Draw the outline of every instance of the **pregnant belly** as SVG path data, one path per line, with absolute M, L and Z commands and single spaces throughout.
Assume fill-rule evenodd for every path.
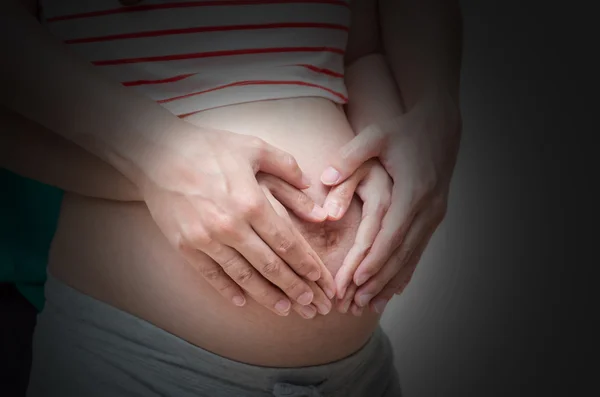
M 245 307 L 239 309 L 224 299 L 190 266 L 169 246 L 142 203 L 126 203 L 93 199 L 67 193 L 64 199 L 58 229 L 52 246 L 49 269 L 54 276 L 80 291 L 139 317 L 195 345 L 231 359 L 257 365 L 287 367 L 315 365 L 337 360 L 353 353 L 365 343 L 377 325 L 379 317 L 366 310 L 361 317 L 333 312 L 307 321 L 293 312 L 287 317 L 277 316 L 250 299 Z M 327 100 L 316 98 L 302 98 L 252 103 L 220 108 L 201 113 L 187 120 L 192 123 L 259 137 L 295 156 L 300 166 L 313 179 L 313 186 L 306 191 L 318 204 L 323 203 L 327 190 L 319 181 L 327 156 L 352 138 L 353 134 L 341 109 Z M 353 242 L 361 217 L 360 202 L 355 199 L 345 217 L 339 221 L 316 225 L 301 221 L 292 215 L 293 222 L 335 276 Z

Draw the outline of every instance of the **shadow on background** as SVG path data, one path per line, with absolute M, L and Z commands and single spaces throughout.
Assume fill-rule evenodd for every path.
M 583 210 L 590 189 L 574 189 L 573 185 L 582 175 L 584 154 L 572 159 L 568 149 L 581 143 L 589 127 L 581 126 L 585 92 L 591 90 L 591 80 L 585 81 L 585 69 L 591 69 L 592 46 L 585 47 L 584 42 L 593 36 L 582 31 L 591 28 L 583 19 L 589 12 L 564 3 L 507 1 L 466 1 L 461 1 L 463 9 L 465 41 L 462 78 L 463 140 L 446 219 L 433 238 L 409 287 L 404 295 L 391 302 L 383 318 L 383 325 L 392 340 L 406 397 L 453 396 L 577 396 L 592 367 L 582 360 L 588 346 L 575 347 L 590 331 L 574 319 L 585 301 L 576 301 L 571 276 L 580 274 L 589 262 L 583 259 L 584 240 L 580 240 L 566 262 L 566 245 L 579 231 L 586 216 L 579 218 L 574 212 Z M 567 207 L 566 200 L 575 196 L 576 205 Z M 572 268 L 562 269 L 563 262 Z M 566 165 L 575 170 L 567 173 Z

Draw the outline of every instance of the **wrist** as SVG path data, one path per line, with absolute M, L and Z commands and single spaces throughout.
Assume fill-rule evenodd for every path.
M 147 182 L 148 177 L 156 168 L 161 166 L 160 158 L 164 157 L 165 150 L 169 147 L 173 138 L 186 128 L 190 128 L 187 123 L 167 112 L 159 112 L 147 114 L 142 113 L 135 117 L 132 124 L 122 129 L 122 136 L 107 142 L 104 151 L 106 153 L 107 161 L 141 189 Z
M 440 117 L 449 122 L 458 122 L 460 119 L 460 107 L 458 95 L 449 89 L 447 85 L 431 84 L 424 89 L 413 107 L 415 110 L 420 109 L 425 109 L 426 112 L 429 112 L 432 117 Z
M 154 133 L 139 136 L 138 147 L 130 151 L 127 158 L 120 158 L 128 169 L 127 177 L 136 185 L 143 196 L 158 186 L 166 186 L 182 178 L 187 179 L 191 170 L 190 161 L 195 161 L 199 158 L 205 158 L 207 154 L 214 151 L 212 147 L 214 137 L 211 129 L 198 126 L 177 118 L 174 122 L 166 124 Z

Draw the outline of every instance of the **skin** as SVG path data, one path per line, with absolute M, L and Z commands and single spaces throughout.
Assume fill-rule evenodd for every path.
M 228 132 L 226 117 L 213 124 L 201 122 L 184 124 L 174 120 L 153 106 L 139 98 L 135 98 L 124 91 L 82 72 L 85 68 L 80 64 L 70 75 L 81 76 L 86 75 L 87 89 L 95 89 L 98 94 L 96 98 L 88 99 L 98 107 L 91 106 L 94 111 L 80 108 L 82 96 L 87 94 L 80 92 L 71 92 L 66 95 L 79 115 L 76 123 L 68 123 L 63 109 L 51 107 L 35 98 L 28 98 L 29 102 L 24 102 L 23 98 L 17 97 L 11 102 L 7 102 L 6 106 L 38 122 L 50 131 L 59 131 L 62 136 L 91 152 L 102 161 L 106 162 L 134 185 L 141 197 L 146 203 L 153 221 L 173 249 L 186 259 L 187 263 L 211 285 L 213 289 L 233 302 L 235 297 L 244 295 L 247 312 L 252 313 L 254 302 L 258 302 L 259 306 L 266 307 L 276 314 L 285 315 L 290 312 L 289 308 L 282 312 L 276 309 L 277 302 L 288 298 L 291 308 L 301 315 L 308 306 L 311 312 L 320 310 L 321 314 L 329 312 L 328 308 L 322 309 L 318 308 L 328 301 L 325 291 L 336 286 L 328 275 L 353 274 L 355 287 L 351 285 L 343 296 L 356 298 L 348 309 L 355 315 L 361 315 L 364 305 L 357 292 L 360 272 L 348 271 L 338 272 L 343 260 L 337 257 L 328 262 L 319 258 L 328 255 L 324 252 L 313 248 L 314 255 L 303 256 L 299 253 L 310 249 L 319 240 L 314 232 L 303 230 L 302 223 L 295 223 L 296 230 L 289 226 L 298 220 L 284 212 L 277 203 L 284 204 L 285 198 L 275 198 L 275 194 L 271 194 L 276 184 L 273 180 L 285 181 L 286 189 L 279 184 L 279 192 L 286 191 L 291 198 L 291 192 L 304 189 L 309 186 L 302 179 L 303 174 L 296 165 L 290 165 L 289 153 L 283 153 L 277 146 L 292 151 L 292 142 L 276 144 L 268 139 L 264 132 L 252 131 L 244 135 L 254 135 L 254 138 L 238 136 L 243 127 L 237 126 L 230 127 L 237 133 Z M 368 246 L 380 257 L 376 262 L 382 263 L 381 257 L 390 257 L 390 253 L 400 244 L 397 237 L 400 229 L 390 227 L 399 215 L 389 216 L 385 214 L 399 214 L 398 204 L 391 211 L 395 201 L 391 189 L 391 181 L 398 182 L 391 167 L 383 167 L 390 163 L 382 152 L 382 139 L 378 140 L 380 151 L 359 154 L 355 151 L 348 150 L 348 147 L 361 147 L 355 142 L 372 142 L 376 139 L 362 141 L 358 140 L 370 135 L 364 131 L 385 131 L 388 136 L 394 135 L 390 131 L 400 130 L 399 123 L 393 124 L 390 120 L 398 120 L 404 113 L 400 107 L 395 107 L 399 97 L 397 91 L 393 100 L 373 102 L 379 105 L 392 103 L 387 108 L 390 113 L 383 115 L 374 110 L 379 106 L 365 107 L 362 100 L 351 100 L 347 108 L 348 119 L 352 128 L 357 134 L 354 143 L 339 142 L 337 148 L 341 147 L 337 159 L 330 160 L 329 164 L 321 164 L 322 170 L 328 166 L 347 162 L 349 152 L 353 160 L 347 168 L 337 165 L 338 171 L 344 175 L 332 184 L 322 177 L 322 182 L 329 185 L 340 185 L 331 191 L 330 195 L 343 199 L 342 211 L 333 213 L 333 205 L 324 204 L 330 211 L 330 221 L 342 218 L 355 219 L 353 228 L 345 229 L 353 231 L 344 236 L 335 256 L 341 252 L 351 257 L 352 249 L 348 244 L 349 239 L 356 245 Z M 365 15 L 357 24 L 354 20 L 348 51 L 349 71 L 356 67 L 359 60 L 365 60 L 368 56 L 377 54 L 381 47 L 379 40 L 374 2 L 354 2 L 353 15 Z M 319 336 L 321 343 L 328 342 L 327 348 L 323 345 L 312 354 L 306 354 L 296 362 L 314 363 L 318 360 L 340 356 L 358 347 L 372 325 L 374 317 L 369 315 L 359 323 L 352 323 L 350 340 L 344 340 L 343 349 L 332 340 Z M 196 181 L 205 180 L 206 176 L 201 173 L 188 171 L 195 168 L 226 171 L 228 169 L 246 169 L 246 179 L 240 181 L 233 171 L 224 173 L 232 178 L 228 181 L 214 181 L 206 185 L 243 186 L 240 192 L 253 191 L 248 201 L 238 202 L 231 202 L 222 207 L 228 197 L 243 195 L 225 190 L 209 195 L 197 189 Z M 431 106 L 411 106 L 410 111 L 417 109 L 427 109 L 413 113 L 413 120 L 422 120 L 427 118 L 423 114 L 430 115 L 438 113 L 444 106 L 432 106 L 437 102 L 420 100 L 424 98 L 443 98 L 438 92 L 446 92 L 431 90 L 436 94 L 422 95 L 423 86 L 414 91 L 420 93 L 411 96 L 410 89 L 404 91 L 404 102 L 428 104 Z M 105 295 L 109 284 L 105 284 L 103 293 L 102 283 L 85 285 L 85 281 L 77 280 L 75 275 L 70 281 L 81 286 L 87 292 L 141 316 L 152 317 L 151 313 L 136 313 L 136 306 L 140 312 L 145 310 L 133 303 L 128 304 L 117 298 Z M 387 240 L 394 243 L 366 244 L 351 233 L 361 235 L 360 229 L 367 230 L 379 230 L 375 224 L 383 225 L 376 237 L 388 235 Z M 356 223 L 356 209 L 353 215 L 349 214 L 348 206 L 357 201 L 347 199 L 353 196 L 352 192 L 357 192 L 363 200 L 363 212 L 377 215 Z M 390 276 L 394 272 L 381 268 L 382 277 L 377 281 L 377 285 L 388 290 L 398 290 L 399 271 Z M 103 112 L 113 112 L 115 124 L 102 131 L 94 131 L 93 122 Z M 197 340 L 197 344 L 214 345 L 216 350 L 220 349 L 227 350 L 218 340 L 204 334 L 203 339 L 187 336 L 191 328 L 178 332 L 190 339 Z M 301 207 L 298 213 L 305 216 L 305 221 L 321 222 L 325 215 L 314 204 L 310 212 L 305 211 L 307 206 Z M 329 313 L 325 322 L 332 331 L 343 325 L 347 330 L 350 325 Z M 34 27 L 23 36 L 34 44 L 42 44 L 42 36 L 32 33 Z M 55 263 L 71 263 L 74 267 L 76 261 L 56 253 L 62 250 L 55 247 Z M 303 335 L 295 335 L 296 340 L 310 340 L 311 333 L 310 329 L 317 329 L 323 325 L 315 325 L 303 330 Z M 324 280 L 319 279 L 321 284 L 312 284 L 308 277 L 309 271 L 317 269 Z M 271 221 L 278 226 L 279 239 L 268 242 L 273 230 L 265 229 Z M 248 271 L 254 272 L 250 279 L 259 279 L 259 283 L 249 286 L 243 280 L 248 277 L 239 278 L 239 274 L 248 274 Z M 227 152 L 236 154 L 228 157 L 233 161 L 223 162 L 210 154 Z M 300 296 L 309 290 L 314 295 L 308 305 L 304 305 L 299 302 Z M 29 54 L 4 43 L 21 60 L 28 59 Z M 57 68 L 62 65 L 68 69 L 71 64 L 64 64 L 60 57 L 49 54 L 50 59 L 54 60 Z M 324 202 L 326 193 L 322 189 L 318 194 L 308 195 L 315 201 Z M 38 84 L 49 85 L 47 80 L 31 81 L 31 87 L 19 87 L 25 92 Z M 301 283 L 290 273 L 280 272 L 279 269 L 292 269 L 294 273 L 305 276 Z M 261 317 L 256 321 L 273 329 L 277 329 L 276 322 L 266 321 Z M 245 248 L 241 241 L 256 241 L 250 251 L 242 252 Z M 170 165 L 159 170 L 152 166 L 158 157 L 162 164 Z M 216 300 L 209 300 L 201 303 L 216 308 L 220 307 Z M 154 321 L 159 324 L 167 318 L 174 322 L 178 321 L 171 316 L 165 316 L 162 320 L 155 315 Z M 308 173 L 312 180 L 318 179 L 321 171 L 312 171 Z M 176 208 L 177 218 L 166 212 L 164 208 Z M 210 241 L 218 240 L 221 246 L 210 245 L 206 235 L 211 235 Z M 193 163 L 197 157 L 210 158 L 204 163 Z M 268 257 L 272 254 L 285 259 L 273 266 L 275 256 Z M 372 96 L 366 94 L 355 94 L 354 98 L 368 98 Z M 272 175 L 270 185 L 260 175 Z M 273 363 L 275 359 L 269 356 L 263 358 L 263 362 Z M 189 313 L 175 310 L 171 313 L 181 313 L 180 318 L 185 318 Z M 211 296 L 206 289 L 195 288 L 202 291 L 202 296 Z M 191 229 L 184 220 L 195 219 Z M 279 329 L 289 334 L 297 328 Z M 217 223 L 203 221 L 203 219 L 220 219 Z M 244 111 L 242 107 L 233 108 L 237 114 Z M 429 143 L 420 143 L 420 148 L 431 147 Z M 379 156 L 383 163 L 376 161 L 366 161 Z M 289 199 L 285 206 L 293 207 L 293 200 Z M 229 321 L 235 317 L 226 315 L 220 316 Z M 85 126 L 86 135 L 81 135 L 81 126 Z M 254 240 L 250 229 L 258 231 Z M 10 86 L 15 83 L 11 80 L 2 82 Z M 410 257 L 414 260 L 419 255 L 411 255 L 416 249 L 412 249 Z M 27 73 L 26 67 L 22 69 L 14 73 Z M 52 267 L 58 274 L 60 264 Z M 178 202 L 175 197 L 186 197 L 186 199 Z M 295 246 L 289 247 L 289 241 L 296 241 Z M 356 9 L 369 12 L 361 14 L 355 12 Z M 81 204 L 71 200 L 74 208 Z M 188 302 L 196 305 L 200 303 L 192 299 Z M 374 64 L 368 67 L 376 69 L 381 66 Z M 424 240 L 416 237 L 405 241 Z M 234 249 L 225 252 L 223 247 L 229 247 Z M 259 241 L 267 241 L 267 246 L 261 245 Z M 244 229 L 248 230 L 243 234 L 235 234 Z M 403 129 L 416 131 L 418 129 L 409 127 Z M 322 317 L 312 315 L 313 321 Z M 417 101 L 410 101 L 411 97 L 421 99 Z M 118 113 L 123 107 L 129 111 Z M 398 74 L 392 63 L 393 74 Z M 53 87 L 46 87 L 48 92 L 52 92 Z M 276 251 L 286 246 L 285 252 Z M 400 262 L 395 255 L 393 263 Z M 417 179 L 426 180 L 416 173 Z M 46 43 L 50 49 L 55 44 Z M 243 351 L 243 347 L 237 346 L 238 351 Z M 369 128 L 357 128 L 361 124 Z M 188 148 L 192 148 L 198 152 L 190 152 Z M 137 274 L 133 269 L 129 276 Z M 311 200 L 301 199 L 305 204 Z M 403 266 L 394 265 L 393 270 Z M 250 183 L 253 176 L 256 184 Z M 162 293 L 169 290 L 168 284 Z M 423 164 L 416 163 L 415 169 Z M 389 192 L 387 196 L 378 193 Z M 182 279 L 178 285 L 185 285 Z M 302 163 L 307 160 L 295 159 Z M 406 275 L 402 275 L 402 280 L 406 280 Z M 337 288 L 339 296 L 342 288 Z M 186 176 L 177 181 L 182 174 Z M 105 98 L 111 98 L 111 104 Z M 376 196 L 382 197 L 376 202 Z M 429 134 L 430 139 L 436 134 Z M 394 239 L 389 238 L 389 234 L 393 235 Z M 346 299 L 341 306 L 346 306 Z M 264 213 L 270 214 L 266 219 Z M 143 299 L 139 302 L 149 303 Z M 67 75 L 61 72 L 60 77 Z M 451 102 L 437 101 L 446 104 Z M 315 334 L 312 340 L 318 339 Z M 425 248 L 420 241 L 419 246 Z M 307 260 L 310 264 L 305 268 Z M 124 287 L 123 294 L 128 290 Z M 376 238 L 371 236 L 367 240 Z M 236 150 L 230 151 L 233 146 Z M 381 234 L 384 229 L 387 233 Z M 355 89 L 357 93 L 363 92 Z M 438 81 L 443 79 L 432 79 Z
M 307 189 L 308 183 L 293 157 L 259 139 L 216 129 L 204 128 L 179 119 L 151 100 L 102 77 L 91 65 L 67 52 L 62 44 L 49 36 L 33 16 L 16 0 L 7 3 L 1 18 L 2 39 L 0 45 L 10 60 L 0 82 L 14 96 L 2 97 L 3 104 L 9 109 L 39 124 L 78 145 L 112 166 L 135 185 L 169 243 L 197 269 L 200 257 L 189 253 L 201 252 L 215 262 L 200 269 L 212 285 L 231 301 L 247 294 L 253 295 L 271 310 L 283 315 L 288 313 L 293 303 L 308 305 L 317 297 L 324 303 L 336 293 L 333 278 L 304 239 L 297 233 L 272 209 L 255 176 L 259 171 L 275 175 L 299 189 Z M 256 274 L 251 285 L 235 282 L 225 268 Z M 234 195 L 244 200 L 232 199 L 228 185 L 248 194 Z M 62 98 L 54 101 L 47 93 L 59 92 Z M 45 68 L 39 70 L 36 59 L 45 59 Z M 16 33 L 24 41 L 18 45 L 11 39 Z M 317 281 L 322 292 L 315 295 L 313 283 Z
M 451 181 L 460 142 L 461 120 L 458 95 L 460 70 L 462 22 L 458 2 L 437 0 L 379 0 L 382 45 L 381 54 L 368 60 L 363 59 L 363 68 L 371 71 L 370 75 L 358 72 L 352 80 L 362 95 L 350 116 L 361 119 L 353 124 L 358 136 L 331 156 L 321 175 L 321 182 L 333 188 L 325 204 L 332 220 L 342 217 L 348 201 L 347 197 L 356 191 L 370 208 L 370 222 L 362 224 L 356 243 L 344 261 L 344 267 L 336 276 L 337 292 L 346 307 L 352 300 L 352 310 L 361 312 L 366 306 L 381 314 L 394 293 L 401 293 L 406 287 L 429 240 L 445 216 Z M 368 184 L 357 185 L 351 178 L 362 165 L 374 158 L 378 158 L 393 181 L 393 188 L 387 211 L 378 211 L 377 188 Z M 396 81 L 395 88 L 387 85 L 383 74 Z M 401 95 L 394 92 L 396 87 Z
M 362 347 L 377 325 L 379 317 L 375 312 L 358 317 L 333 310 L 333 304 L 313 303 L 314 311 L 306 316 L 294 310 L 283 316 L 267 308 L 251 295 L 246 296 L 245 307 L 238 307 L 210 285 L 199 269 L 212 263 L 206 258 L 199 258 L 197 268 L 191 266 L 168 242 L 143 203 L 122 203 L 71 195 L 65 195 L 58 227 L 50 254 L 49 273 L 84 293 L 143 319 L 197 346 L 235 360 L 259 365 L 278 366 L 302 366 L 330 362 L 347 356 Z M 238 131 L 245 135 L 259 137 L 274 146 L 289 150 L 310 177 L 317 179 L 329 153 L 350 140 L 354 134 L 342 109 L 322 98 L 298 98 L 236 105 L 203 112 L 188 121 L 207 127 Z M 356 197 L 342 220 L 319 223 L 307 222 L 288 211 L 290 221 L 319 256 L 330 274 L 335 276 L 353 242 L 361 220 L 361 205 Z M 315 184 L 303 192 L 320 205 L 324 202 L 328 189 L 324 186 Z M 283 206 L 272 206 L 281 215 Z M 252 282 L 251 277 L 240 282 Z

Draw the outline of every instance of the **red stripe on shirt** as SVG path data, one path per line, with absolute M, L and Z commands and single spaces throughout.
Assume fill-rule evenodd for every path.
M 156 80 L 140 80 L 125 82 L 120 83 L 124 86 L 133 86 L 146 85 L 159 84 L 175 82 L 180 81 L 186 78 L 196 75 L 198 73 L 190 73 L 192 74 L 187 74 L 175 76 L 168 78 Z
M 171 35 L 211 32 L 223 31 L 246 30 L 271 29 L 290 28 L 311 28 L 334 29 L 348 31 L 348 27 L 343 25 L 326 23 L 274 23 L 272 24 L 238 25 L 222 26 L 216 26 L 200 27 L 181 29 L 172 29 L 155 31 L 139 32 L 95 37 L 66 40 L 65 44 L 76 44 L 115 40 L 153 37 Z
M 280 81 L 258 80 L 250 80 L 246 81 L 236 82 L 224 85 L 201 91 L 178 96 L 166 99 L 159 100 L 156 102 L 162 104 L 203 94 L 227 88 L 236 86 L 259 85 L 296 85 L 307 86 L 322 89 L 336 96 L 345 101 L 348 99 L 342 94 L 323 86 L 302 81 Z
M 194 1 L 160 4 L 142 5 L 125 7 L 74 14 L 51 17 L 46 19 L 47 22 L 52 22 L 76 19 L 110 15 L 114 14 L 127 13 L 165 9 L 184 8 L 206 6 L 221 6 L 244 5 L 288 4 L 292 3 L 305 3 L 328 4 L 342 6 L 349 8 L 349 4 L 342 0 L 255 0 L 212 0 L 208 1 Z
M 280 48 L 269 48 L 247 49 L 234 50 L 216 51 L 197 53 L 147 57 L 97 61 L 91 62 L 97 66 L 103 66 L 127 64 L 135 63 L 169 61 L 193 59 L 212 57 L 257 54 L 274 53 L 297 52 L 330 52 L 344 55 L 344 49 L 325 47 L 282 47 Z
M 294 66 L 298 66 L 303 67 L 316 72 L 326 74 L 335 77 L 339 78 L 343 78 L 344 74 L 336 72 L 330 69 L 317 67 L 313 65 L 303 64 L 298 64 Z

